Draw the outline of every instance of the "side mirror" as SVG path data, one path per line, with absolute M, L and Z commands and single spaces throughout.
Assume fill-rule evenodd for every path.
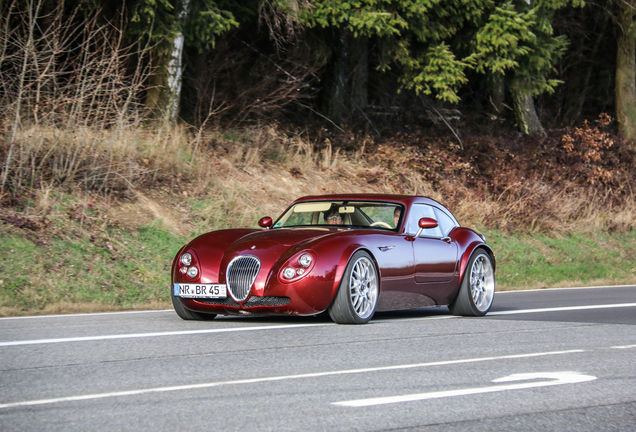
M 273 223 L 273 221 L 271 217 L 266 216 L 266 217 L 261 218 L 258 222 L 258 224 L 260 227 L 268 229 L 272 227 Z
M 422 229 L 429 229 L 438 227 L 438 223 L 435 219 L 427 217 L 423 217 L 425 218 L 421 218 L 418 222 L 419 227 Z
M 427 217 L 426 217 L 419 219 L 418 223 L 419 229 L 416 233 L 415 238 L 419 237 L 421 233 L 424 229 L 429 229 L 438 227 L 438 223 L 435 219 Z

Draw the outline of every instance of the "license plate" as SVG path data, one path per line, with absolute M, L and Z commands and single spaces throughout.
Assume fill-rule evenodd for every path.
M 226 284 L 192 284 L 174 283 L 174 295 L 179 297 L 188 298 L 226 298 L 227 296 Z

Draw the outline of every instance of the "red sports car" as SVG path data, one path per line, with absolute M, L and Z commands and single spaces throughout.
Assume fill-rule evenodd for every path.
M 270 216 L 259 220 L 260 229 L 232 229 L 210 232 L 193 239 L 177 253 L 172 266 L 172 301 L 176 312 L 182 319 L 211 319 L 218 315 L 278 314 L 313 315 L 327 311 L 335 322 L 358 324 L 367 323 L 377 311 L 383 311 L 445 305 L 456 315 L 480 316 L 486 314 L 492 305 L 495 289 L 495 260 L 493 252 L 482 235 L 461 226 L 446 208 L 432 199 L 412 196 L 359 194 L 322 195 L 299 198 L 274 222 Z

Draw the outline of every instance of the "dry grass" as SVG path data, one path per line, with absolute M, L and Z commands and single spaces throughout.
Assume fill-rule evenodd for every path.
M 376 144 L 367 137 L 351 138 L 347 146 L 333 144 L 328 138 L 318 142 L 299 135 L 290 135 L 273 126 L 229 131 L 192 131 L 183 126 L 96 131 L 90 128 L 67 130 L 39 127 L 24 129 L 17 134 L 3 198 L 3 214 L 18 208 L 21 216 L 36 219 L 52 212 L 51 193 L 57 191 L 77 193 L 83 205 L 104 202 L 104 217 L 131 229 L 161 219 L 166 228 L 180 236 L 209 227 L 253 226 L 258 218 L 265 214 L 276 216 L 295 198 L 305 195 L 348 192 L 394 193 L 430 196 L 449 206 L 464 225 L 513 231 L 558 233 L 632 230 L 636 220 L 636 204 L 630 192 L 634 174 L 624 172 L 621 189 L 610 184 L 603 187 L 582 185 L 573 181 L 520 174 L 511 168 L 505 173 L 503 166 L 491 177 L 476 172 L 479 168 L 466 162 L 453 147 L 443 151 L 443 143 L 430 144 L 426 155 L 415 146 Z M 6 157 L 9 144 L 5 142 L 1 154 Z
M 490 177 L 476 160 L 440 143 L 428 143 L 429 147 L 381 144 L 367 137 L 348 137 L 346 145 L 336 139 L 285 133 L 277 126 L 219 131 L 201 131 L 165 126 L 132 130 L 59 129 L 38 127 L 22 130 L 13 144 L 14 153 L 6 187 L 0 197 L 0 249 L 19 261 L 0 263 L 5 274 L 19 274 L 24 267 L 32 270 L 27 278 L 2 277 L 0 315 L 128 310 L 139 308 L 168 308 L 165 286 L 170 260 L 180 245 L 194 235 L 214 229 L 253 226 L 264 215 L 277 216 L 295 197 L 346 192 L 397 193 L 429 196 L 447 205 L 464 225 L 485 231 L 498 254 L 498 280 L 500 289 L 629 283 L 636 278 L 636 270 L 624 263 L 634 262 L 633 245 L 625 244 L 633 235 L 636 207 L 627 182 L 621 187 L 588 187 L 574 181 L 556 181 L 526 173 L 523 182 L 514 167 L 495 166 Z M 585 262 L 613 262 L 611 271 L 591 267 L 585 274 L 569 258 L 588 243 L 586 233 L 604 234 L 593 241 L 596 249 L 575 259 Z M 6 160 L 8 144 L 5 140 L 0 148 L 0 157 Z M 541 271 L 548 266 L 555 270 L 551 275 Z

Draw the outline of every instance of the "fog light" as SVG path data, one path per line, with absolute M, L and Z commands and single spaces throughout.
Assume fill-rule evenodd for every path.
M 193 267 L 188 268 L 187 273 L 190 278 L 195 278 L 198 274 L 198 270 L 196 267 L 192 266 Z
M 303 275 L 305 273 L 305 269 L 304 268 L 300 268 L 296 270 L 296 274 L 299 276 Z
M 287 279 L 291 279 L 296 275 L 296 271 L 292 267 L 288 267 L 284 269 L 283 273 L 283 277 Z
M 186 274 L 188 272 L 188 268 L 186 267 L 181 267 L 179 270 L 181 274 Z
M 181 263 L 185 265 L 185 266 L 189 266 L 190 265 L 192 261 L 192 256 L 188 253 L 186 253 L 181 256 Z
M 312 258 L 310 254 L 304 254 L 300 256 L 299 260 L 299 264 L 306 268 L 310 266 L 312 261 Z

